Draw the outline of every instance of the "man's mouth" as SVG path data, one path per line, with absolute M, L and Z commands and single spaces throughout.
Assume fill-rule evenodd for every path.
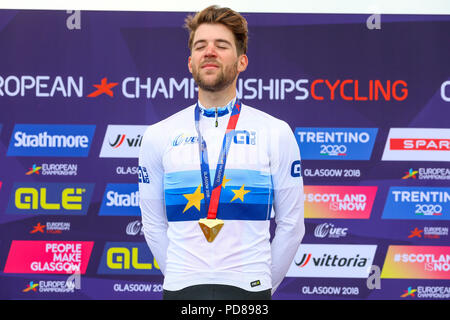
M 204 69 L 215 69 L 219 67 L 217 64 L 211 63 L 207 63 L 203 64 L 201 68 Z

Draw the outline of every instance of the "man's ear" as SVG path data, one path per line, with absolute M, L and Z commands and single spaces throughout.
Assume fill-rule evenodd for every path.
M 191 58 L 191 56 L 189 56 L 188 59 L 188 68 L 190 73 L 192 73 Z
M 243 54 L 239 56 L 238 61 L 238 72 L 242 72 L 245 71 L 248 65 L 248 59 L 247 55 Z

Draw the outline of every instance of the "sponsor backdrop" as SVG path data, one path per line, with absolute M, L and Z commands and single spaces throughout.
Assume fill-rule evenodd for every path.
M 246 103 L 287 121 L 295 135 L 302 153 L 302 163 L 292 163 L 292 174 L 304 176 L 306 235 L 274 299 L 450 299 L 450 120 L 450 17 L 435 15 L 279 14 L 245 14 L 249 23 L 249 68 L 238 80 L 238 95 Z M 196 102 L 197 88 L 187 69 L 187 33 L 182 27 L 186 13 L 141 12 L 1 10 L 0 19 L 0 299 L 161 299 L 163 277 L 143 237 L 140 219 L 138 179 L 150 183 L 145 168 L 138 168 L 137 156 L 145 128 Z M 186 137 L 174 136 L 174 147 Z M 254 143 L 258 143 L 258 137 L 248 137 Z

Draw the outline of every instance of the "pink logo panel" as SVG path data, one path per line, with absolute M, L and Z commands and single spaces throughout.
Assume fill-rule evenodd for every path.
M 369 219 L 377 190 L 377 186 L 305 186 L 305 218 L 312 218 L 349 219 Z
M 381 276 L 382 278 L 403 279 L 450 279 L 450 247 L 446 246 L 398 246 L 394 245 L 389 247 L 385 260 Z
M 23 241 L 13 240 L 10 249 L 7 261 L 4 270 L 5 273 L 28 273 L 51 274 L 71 274 L 76 272 L 81 274 L 85 274 L 94 243 L 91 241 Z

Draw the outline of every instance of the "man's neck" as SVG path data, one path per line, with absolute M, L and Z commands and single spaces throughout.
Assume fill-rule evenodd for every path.
M 201 90 L 199 87 L 199 93 L 198 98 L 202 106 L 207 109 L 212 108 L 218 107 L 222 107 L 228 104 L 236 95 L 236 87 L 229 86 L 232 88 L 227 88 L 227 90 L 216 92 L 212 92 Z

